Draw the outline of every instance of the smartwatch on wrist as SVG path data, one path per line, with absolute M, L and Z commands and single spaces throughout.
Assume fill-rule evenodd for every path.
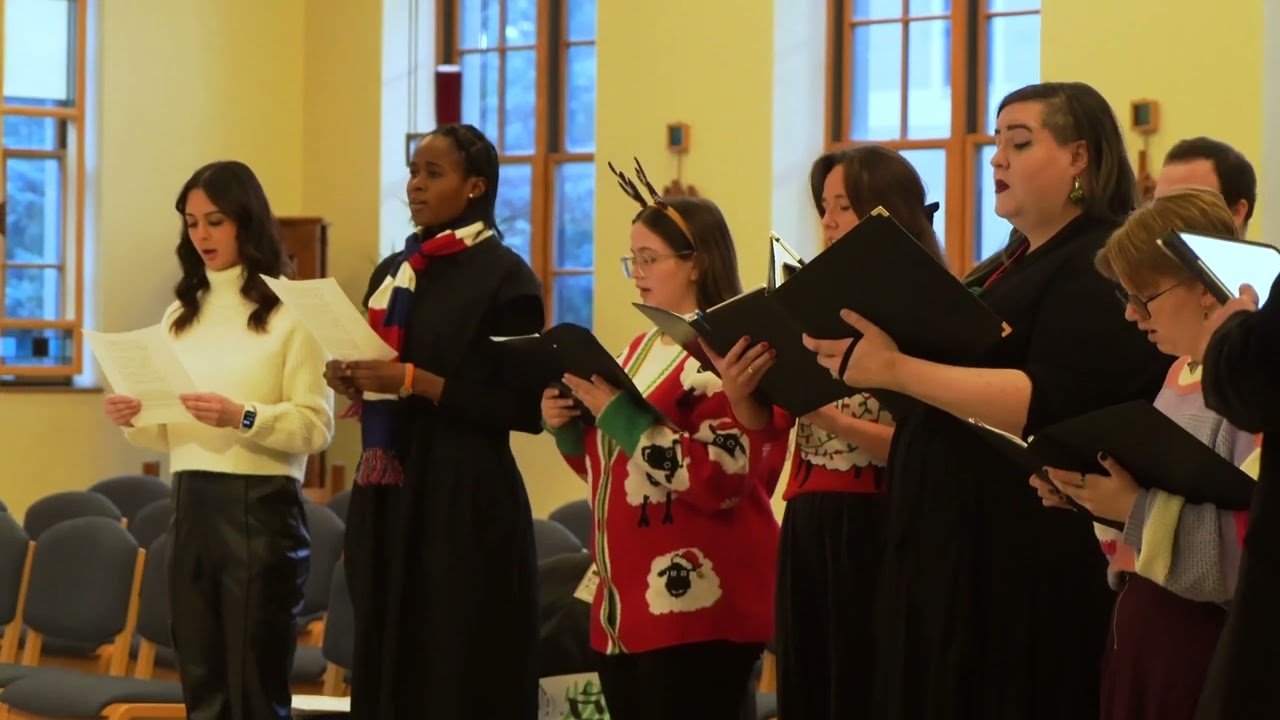
M 256 420 L 256 410 L 251 406 L 245 406 L 240 425 L 241 429 L 246 430 L 253 428 Z

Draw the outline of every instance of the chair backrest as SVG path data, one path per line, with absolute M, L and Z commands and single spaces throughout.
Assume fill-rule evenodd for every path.
M 24 611 L 24 622 L 32 631 L 61 640 L 90 644 L 106 644 L 126 629 L 137 569 L 139 549 L 135 540 L 117 521 L 101 517 L 82 517 L 65 521 L 45 531 L 36 542 L 33 554 L 27 598 Z
M 90 487 L 88 491 L 102 495 L 112 502 L 128 520 L 131 525 L 139 511 L 158 500 L 170 498 L 171 490 L 170 484 L 156 477 L 140 475 L 126 475 L 101 480 Z
M 29 507 L 24 518 L 23 527 L 31 539 L 38 541 L 44 532 L 58 524 L 67 520 L 90 517 L 104 518 L 115 521 L 118 526 L 123 516 L 119 509 L 103 495 L 86 491 L 67 491 L 53 494 L 39 499 Z
M 586 553 L 560 555 L 541 562 L 538 566 L 539 588 L 539 626 L 538 677 L 547 677 L 597 671 L 599 667 L 598 655 L 591 650 L 591 605 L 575 597 L 576 590 L 594 560 Z
M 128 529 L 138 543 L 140 547 L 149 548 L 156 539 L 166 533 L 173 517 L 173 501 L 169 498 L 164 498 L 153 502 L 142 509 L 129 521 Z
M 161 534 L 147 549 L 140 591 L 136 630 L 143 639 L 165 648 L 172 648 L 170 604 L 169 599 L 168 576 L 170 543 L 168 534 Z
M 580 553 L 584 552 L 584 547 L 572 533 L 555 521 L 535 517 L 533 524 L 536 555 L 539 562 L 562 554 Z
M 326 507 L 307 501 L 304 505 L 311 545 L 309 574 L 304 587 L 301 615 L 305 616 L 323 611 L 328 607 L 333 571 L 343 553 L 345 534 L 345 526 L 335 513 Z
M 14 518 L 6 510 L 0 513 L 0 625 L 6 625 L 13 621 L 17 614 L 30 542 L 26 533 Z
M 347 515 L 351 497 L 351 490 L 345 490 L 334 495 L 326 505 L 331 510 L 345 523 L 347 520 Z
M 324 634 L 322 644 L 322 653 L 327 661 L 344 669 L 351 669 L 354 662 L 354 611 L 346 576 L 344 563 L 338 562 L 333 571 Z
M 591 509 L 588 500 L 584 499 L 567 503 L 549 513 L 549 519 L 558 523 L 570 531 L 579 541 L 584 548 L 590 548 L 593 518 Z

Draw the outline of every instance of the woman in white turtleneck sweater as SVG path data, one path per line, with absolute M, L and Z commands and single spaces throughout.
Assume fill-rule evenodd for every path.
M 202 166 L 184 186 L 175 206 L 185 221 L 177 252 L 184 273 L 176 288 L 177 301 L 166 310 L 162 321 L 179 356 L 203 392 L 181 396 L 191 422 L 134 428 L 130 422 L 142 408 L 138 399 L 116 395 L 106 397 L 105 412 L 133 444 L 169 453 L 174 490 L 170 586 L 173 637 L 188 716 L 192 720 L 261 720 L 290 717 L 291 697 L 289 679 L 297 637 L 296 617 L 309 568 L 310 544 L 299 486 L 308 456 L 327 447 L 334 431 L 333 394 L 322 379 L 327 354 L 266 286 L 260 276 L 280 277 L 287 263 L 262 186 L 247 165 L 229 160 Z

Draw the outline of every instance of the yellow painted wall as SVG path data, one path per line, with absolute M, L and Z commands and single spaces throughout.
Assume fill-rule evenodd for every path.
M 119 331 L 155 322 L 177 274 L 172 252 L 177 226 L 171 207 L 177 189 L 196 166 L 214 158 L 239 157 L 258 170 L 279 214 L 322 214 L 331 221 L 331 271 L 355 298 L 388 236 L 400 233 L 387 218 L 397 196 L 396 152 L 381 135 L 391 135 L 388 100 L 404 72 L 383 73 L 383 27 L 398 27 L 379 0 L 224 0 L 214 3 L 155 0 L 97 0 L 96 145 L 90 170 L 92 267 L 94 327 Z M 658 1 L 646 4 L 601 2 L 598 17 L 599 86 L 597 120 L 596 313 L 605 345 L 617 349 L 646 325 L 629 306 L 635 291 L 618 269 L 634 207 L 615 187 L 604 162 L 625 166 L 637 155 L 660 185 L 675 177 L 676 164 L 663 147 L 665 123 L 678 120 L 691 124 L 693 151 L 683 164 L 684 179 L 721 205 L 739 243 L 741 272 L 748 287 L 764 280 L 764 236 L 777 222 L 802 228 L 808 213 L 782 217 L 792 202 L 807 203 L 802 184 L 822 116 L 796 98 L 799 54 L 822 42 L 821 29 L 790 28 L 798 13 L 766 0 Z M 1151 143 L 1153 165 L 1176 139 L 1203 132 L 1233 143 L 1261 166 L 1262 130 L 1262 3 L 1226 2 L 1209 14 L 1194 0 L 1044 0 L 1043 77 L 1091 81 L 1124 113 L 1131 98 L 1148 97 L 1162 101 L 1162 132 Z M 132 450 L 100 414 L 101 394 L 0 392 L 0 497 L 19 514 L 36 498 L 57 490 L 81 488 L 110 474 L 136 471 L 146 455 Z M 582 484 L 567 471 L 546 437 L 517 436 L 514 441 L 536 515 L 586 494 Z M 330 457 L 354 470 L 359 430 L 343 422 Z M 1101 17 L 1117 35 L 1105 53 L 1080 41 L 1095 35 Z M 1263 202 L 1250 231 L 1258 237 L 1267 205 Z M 813 53 L 813 73 L 822 73 L 821 53 Z M 57 436 L 42 432 L 36 421 L 57 427 Z M 809 246 L 799 229 L 796 246 Z
M 98 47 L 91 112 L 98 118 L 87 181 L 95 206 L 86 223 L 95 254 L 89 269 L 94 290 L 85 303 L 96 311 L 96 328 L 115 332 L 155 323 L 170 299 L 178 268 L 173 252 L 180 226 L 172 205 L 182 184 L 199 165 L 214 159 L 237 158 L 249 163 L 259 174 L 278 213 L 293 214 L 303 209 L 303 139 L 297 130 L 303 119 L 303 0 L 221 0 L 215 3 L 162 0 L 112 0 L 92 6 L 97 16 L 90 48 Z M 104 476 L 137 471 L 147 454 L 133 450 L 101 414 L 102 395 L 94 392 L 2 392 L 0 396 L 0 496 L 19 515 L 32 500 L 56 491 L 83 488 Z
M 1177 140 L 1205 134 L 1235 145 L 1261 172 L 1263 139 L 1263 0 L 1234 0 L 1210 4 L 1200 0 L 1042 0 L 1042 77 L 1046 80 L 1082 80 L 1094 85 L 1110 102 L 1127 126 L 1131 99 L 1154 99 L 1160 101 L 1160 131 L 1150 139 L 1148 164 L 1155 175 L 1164 154 Z M 1250 238 L 1261 238 L 1268 206 L 1261 202 L 1248 230 Z M 1127 137 L 1132 161 L 1136 164 L 1142 138 L 1131 131 Z M 1107 34 L 1105 44 L 1099 42 L 1102 27 Z
M 379 2 L 372 0 L 306 0 L 304 34 L 305 56 L 301 129 L 304 150 L 301 165 L 302 211 L 306 214 L 324 216 L 329 222 L 329 271 L 355 300 L 360 298 L 379 257 L 379 191 L 382 37 L 382 15 Z M 347 483 L 351 483 L 360 449 L 359 426 L 352 420 L 340 420 L 327 460 L 346 465 Z

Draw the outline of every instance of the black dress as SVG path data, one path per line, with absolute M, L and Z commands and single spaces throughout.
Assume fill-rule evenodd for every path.
M 1280 664 L 1280 443 L 1269 435 L 1280 431 L 1280 299 L 1280 277 L 1273 284 L 1267 304 L 1256 313 L 1232 315 L 1213 336 L 1205 356 L 1203 382 L 1206 405 L 1243 430 L 1263 433 L 1261 471 L 1252 503 L 1237 587 L 1198 709 L 1198 720 L 1219 720 L 1272 717 L 1280 715 L 1280 685 L 1276 681 L 1276 671 Z
M 1086 516 L 1042 507 L 1025 471 L 1009 463 L 962 421 L 935 408 L 923 408 L 899 420 L 889 458 L 889 530 L 878 606 L 876 718 L 1039 720 L 1098 718 L 1100 665 L 1113 596 L 1106 583 L 1105 560 Z M 1113 285 L 1095 270 L 1092 261 L 1114 227 L 1080 217 L 1036 250 L 1017 258 L 980 295 L 1013 329 L 993 357 L 990 367 L 1022 369 L 1034 385 L 1024 434 L 1086 411 L 1134 399 L 1153 400 L 1171 363 L 1124 316 Z
M 405 472 L 404 486 L 358 486 L 353 489 L 348 518 L 345 563 L 355 610 L 355 662 L 352 671 L 352 716 L 364 720 L 401 720 L 408 717 L 533 719 L 537 702 L 537 576 L 530 504 L 509 444 L 509 430 L 540 432 L 539 388 L 514 389 L 491 337 L 531 334 L 543 329 L 544 313 L 539 282 L 521 258 L 494 237 L 455 254 L 436 257 L 418 277 L 401 354 L 406 361 L 446 379 L 439 405 L 416 395 L 402 402 L 395 447 Z M 364 302 L 381 283 L 395 257 L 385 259 L 374 272 Z

